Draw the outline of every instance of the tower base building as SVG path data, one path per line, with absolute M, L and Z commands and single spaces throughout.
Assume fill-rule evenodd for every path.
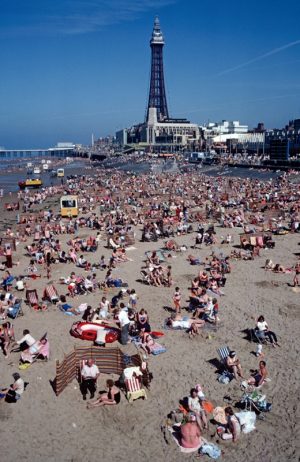
M 116 136 L 117 142 L 122 145 L 129 144 L 143 144 L 145 148 L 147 145 L 150 150 L 159 152 L 164 151 L 176 152 L 185 149 L 196 149 L 201 147 L 201 134 L 199 126 L 191 123 L 185 119 L 170 119 L 167 104 L 164 75 L 163 58 L 163 54 L 164 38 L 160 28 L 160 23 L 156 17 L 150 42 L 151 52 L 151 71 L 149 95 L 145 122 L 134 126 L 128 129 L 117 131 Z

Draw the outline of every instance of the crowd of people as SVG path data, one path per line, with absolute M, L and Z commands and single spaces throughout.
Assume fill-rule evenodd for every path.
M 24 330 L 21 338 L 17 341 L 9 314 L 18 299 L 30 289 L 39 288 L 42 279 L 53 283 L 54 268 L 61 276 L 55 282 L 55 290 L 60 294 L 55 302 L 56 309 L 70 315 L 79 316 L 87 323 L 103 322 L 120 330 L 119 343 L 124 346 L 133 341 L 150 355 L 158 345 L 150 321 L 151 312 L 139 296 L 138 286 L 132 287 L 122 276 L 122 268 L 131 261 L 129 249 L 138 239 L 146 252 L 149 242 L 157 243 L 157 249 L 146 253 L 144 263 L 140 270 L 144 283 L 172 294 L 169 309 L 171 313 L 164 325 L 166 329 L 184 329 L 193 340 L 207 327 L 217 328 L 227 315 L 222 310 L 222 299 L 225 295 L 227 280 L 232 274 L 232 258 L 244 258 L 232 248 L 233 241 L 230 233 L 220 238 L 214 227 L 236 228 L 249 238 L 249 248 L 243 248 L 245 241 L 241 243 L 244 252 L 250 252 L 249 259 L 260 255 L 257 249 L 272 248 L 266 241 L 251 240 L 251 236 L 268 232 L 275 236 L 282 233 L 300 233 L 300 191 L 286 175 L 269 182 L 245 179 L 210 178 L 200 174 L 151 174 L 131 175 L 113 170 L 107 170 L 98 175 L 88 177 L 78 176 L 57 187 L 52 186 L 37 192 L 18 192 L 18 201 L 23 209 L 19 211 L 18 224 L 3 230 L 4 247 L 3 254 L 5 258 L 1 283 L 0 314 L 2 322 L 0 329 L 1 347 L 6 358 L 20 350 L 20 366 L 33 363 L 38 358 L 44 360 L 50 358 L 48 334 L 35 341 L 28 329 Z M 208 426 L 208 417 L 197 388 L 193 388 L 188 399 L 186 420 L 181 429 L 182 447 L 191 448 Z M 261 348 L 258 372 L 247 379 L 236 351 L 230 351 L 226 359 L 225 366 L 235 380 L 260 388 L 269 376 Z M 63 194 L 78 194 L 80 207 L 79 216 L 65 219 L 52 207 L 41 212 L 36 209 L 53 197 Z M 81 392 L 85 401 L 89 391 L 91 399 L 95 398 L 97 380 L 101 372 L 90 358 L 81 369 Z M 197 271 L 187 287 L 179 287 L 171 263 L 173 256 L 184 258 Z M 108 389 L 88 405 L 88 409 L 121 403 L 121 392 L 117 383 L 110 379 L 106 383 Z M 218 431 L 222 439 L 236 441 L 240 435 L 240 425 L 231 406 L 225 407 L 226 425 Z M 274 348 L 280 346 L 277 333 L 270 329 L 262 312 L 252 329 L 260 342 L 269 341 Z M 1 399 L 20 399 L 25 389 L 21 375 L 15 372 L 13 385 L 2 390 Z M 13 241 L 26 252 L 27 263 L 21 274 L 18 270 L 17 254 L 10 246 Z M 300 261 L 291 261 L 289 271 L 292 276 L 291 286 L 299 287 Z M 270 258 L 264 268 L 278 273 L 288 273 L 283 265 L 273 265 Z M 189 233 L 192 237 L 192 245 L 176 243 L 176 238 L 184 239 Z M 206 251 L 205 261 L 196 253 L 199 248 Z M 93 296 L 94 304 L 84 302 L 85 296 Z M 182 293 L 189 293 L 187 305 Z M 188 246 L 194 254 L 187 255 Z

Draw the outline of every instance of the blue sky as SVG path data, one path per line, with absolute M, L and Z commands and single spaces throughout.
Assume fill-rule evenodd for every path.
M 60 141 L 72 141 L 78 143 L 90 143 L 92 132 L 97 136 L 105 136 L 144 119 L 149 86 L 150 56 L 149 42 L 155 15 L 159 16 L 166 43 L 164 50 L 165 73 L 169 111 L 173 117 L 186 117 L 197 123 L 227 119 L 239 120 L 253 127 L 259 121 L 264 121 L 267 127 L 281 127 L 290 119 L 300 117 L 300 1 L 294 0 L 285 3 L 278 0 L 245 1 L 161 0 L 2 0 L 0 6 L 0 145 L 9 148 L 49 147 Z

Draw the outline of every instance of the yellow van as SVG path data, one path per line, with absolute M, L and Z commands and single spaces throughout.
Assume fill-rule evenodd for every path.
M 57 168 L 57 177 L 62 177 L 60 178 L 64 177 L 64 170 L 63 168 L 59 168 L 58 170 Z
M 61 197 L 60 202 L 61 213 L 61 217 L 77 217 L 78 215 L 78 197 L 74 195 L 67 195 Z

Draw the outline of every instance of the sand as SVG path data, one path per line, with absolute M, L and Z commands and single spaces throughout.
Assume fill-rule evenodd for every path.
M 260 462 L 299 461 L 298 437 L 299 433 L 299 385 L 299 294 L 288 285 L 292 280 L 292 274 L 281 275 L 267 272 L 262 268 L 267 257 L 289 267 L 297 260 L 295 254 L 299 249 L 299 235 L 275 236 L 275 250 L 263 250 L 261 256 L 253 261 L 232 261 L 232 272 L 228 277 L 224 296 L 220 298 L 220 327 L 213 333 L 206 332 L 191 341 L 184 331 L 166 331 L 162 341 L 168 349 L 165 354 L 150 357 L 149 366 L 154 376 L 147 401 L 138 400 L 130 405 L 123 396 L 119 406 L 88 411 L 75 381 L 57 398 L 49 382 L 55 377 L 55 361 L 71 350 L 74 344 L 89 344 L 69 336 L 70 325 L 79 318 L 66 316 L 53 306 L 46 312 L 34 312 L 23 303 L 25 315 L 14 321 L 16 338 L 20 338 L 24 328 L 29 328 L 36 339 L 47 331 L 50 343 L 51 357 L 47 363 L 36 363 L 20 374 L 30 384 L 18 404 L 0 403 L 1 441 L 1 460 L 10 461 L 21 459 L 25 461 L 100 461 L 170 461 L 192 460 L 195 456 L 182 454 L 167 434 L 167 443 L 161 431 L 167 414 L 177 407 L 179 399 L 188 395 L 190 388 L 200 382 L 206 397 L 216 405 L 224 405 L 223 396 L 229 394 L 235 403 L 242 395 L 236 381 L 224 386 L 217 381 L 216 369 L 209 361 L 217 357 L 216 348 L 226 345 L 237 350 L 246 376 L 250 375 L 250 369 L 258 368 L 258 360 L 253 354 L 256 345 L 245 339 L 244 329 L 254 326 L 257 316 L 263 313 L 271 329 L 279 335 L 280 348 L 263 347 L 271 379 L 264 389 L 269 401 L 273 402 L 273 408 L 264 421 L 257 421 L 257 431 L 242 436 L 236 444 L 220 442 L 223 453 L 222 460 L 234 462 L 243 460 Z M 171 305 L 174 288 L 155 288 L 137 282 L 145 251 L 159 248 L 164 243 L 140 243 L 138 238 L 134 249 L 127 252 L 132 261 L 120 264 L 115 273 L 127 281 L 130 288 L 135 288 L 139 297 L 138 308 L 147 308 L 153 330 L 160 330 L 168 314 L 163 307 Z M 175 282 L 181 289 L 184 302 L 189 297 L 187 288 L 199 269 L 186 261 L 188 252 L 177 253 L 170 261 Z M 19 354 L 14 353 L 7 359 L 0 353 L 0 386 L 5 386 L 12 382 L 12 373 L 18 371 Z M 74 265 L 53 265 L 52 279 L 60 294 L 65 292 L 65 287 L 58 284 L 59 277 L 71 273 Z M 13 260 L 21 262 L 13 270 L 13 274 L 22 274 L 28 263 L 21 243 Z M 98 305 L 103 291 L 99 291 L 94 294 L 72 300 L 73 305 L 88 301 L 94 306 Z M 86 254 L 88 259 L 99 258 L 101 254 L 110 255 L 103 242 L 95 255 Z M 39 296 L 48 281 L 44 278 L 31 282 L 31 286 L 38 288 Z M 176 238 L 178 242 L 190 246 L 194 240 L 194 234 Z M 207 247 L 191 252 L 204 258 L 210 255 L 212 248 Z M 214 426 L 210 425 L 209 432 L 204 434 L 205 438 L 213 441 Z M 103 389 L 107 376 L 102 375 L 98 389 Z M 230 253 L 231 246 L 220 246 L 224 253 Z M 217 236 L 226 234 L 226 230 L 217 227 Z M 232 232 L 237 245 L 239 229 Z M 2 215 L 2 220 L 12 219 L 13 214 Z M 121 347 L 125 351 L 132 351 L 133 346 Z M 89 230 L 83 229 L 80 233 L 87 235 Z M 105 274 L 98 271 L 99 279 Z M 110 297 L 118 290 L 111 290 Z

